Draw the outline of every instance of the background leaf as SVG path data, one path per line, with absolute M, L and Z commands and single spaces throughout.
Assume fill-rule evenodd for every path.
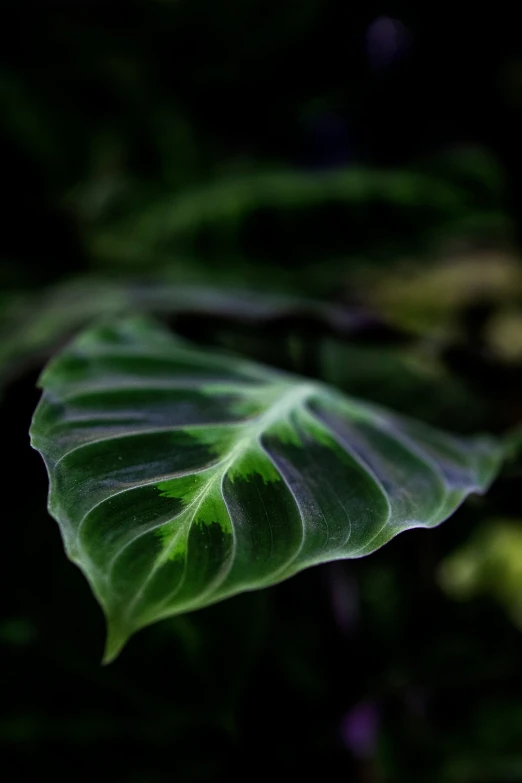
M 59 522 L 68 556 L 83 569 L 108 618 L 107 661 L 113 658 L 134 631 L 164 617 L 198 608 L 240 592 L 273 584 L 311 565 L 371 553 L 404 529 L 437 526 L 471 492 L 485 489 L 499 465 L 500 450 L 490 438 L 468 440 L 453 437 L 345 396 L 324 385 L 238 359 L 191 348 L 149 321 L 133 320 L 87 330 L 50 363 L 41 380 L 45 392 L 32 421 L 32 444 L 43 454 L 51 479 L 49 509 Z

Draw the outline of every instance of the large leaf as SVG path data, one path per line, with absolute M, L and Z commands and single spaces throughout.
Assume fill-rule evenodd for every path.
M 161 618 L 201 607 L 237 593 L 270 585 L 314 564 L 368 554 L 405 529 L 438 525 L 472 492 L 485 490 L 500 463 L 500 449 L 490 438 L 468 440 L 452 437 L 344 395 L 324 385 L 232 357 L 190 348 L 153 323 L 135 320 L 88 329 L 49 364 L 40 381 L 44 391 L 31 428 L 32 443 L 44 456 L 50 478 L 49 510 L 59 522 L 68 556 L 84 571 L 108 618 L 107 660 L 113 658 L 134 631 Z

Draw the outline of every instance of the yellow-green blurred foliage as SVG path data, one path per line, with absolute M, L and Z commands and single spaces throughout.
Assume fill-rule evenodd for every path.
M 522 301 L 522 268 L 515 254 L 501 251 L 449 255 L 424 267 L 406 263 L 386 275 L 380 274 L 374 285 L 370 287 L 369 298 L 376 308 L 396 324 L 419 333 L 428 331 L 447 336 L 455 331 L 458 314 L 467 306 L 484 302 L 512 308 Z M 495 345 L 506 345 L 498 327 L 492 339 Z
M 438 572 L 439 584 L 446 593 L 457 600 L 468 600 L 477 596 L 483 595 L 492 597 L 501 604 L 515 625 L 522 630 L 522 520 L 489 518 L 464 545 L 457 549 L 441 562 Z

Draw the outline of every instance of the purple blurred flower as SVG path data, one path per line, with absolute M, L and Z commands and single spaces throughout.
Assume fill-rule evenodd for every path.
M 382 16 L 375 19 L 368 27 L 366 33 L 366 50 L 372 68 L 379 70 L 387 68 L 407 53 L 411 37 L 409 31 L 401 21 L 386 16 Z
M 341 736 L 344 745 L 358 758 L 371 758 L 375 753 L 378 737 L 380 718 L 378 706 L 372 701 L 365 701 L 358 704 L 343 717 L 340 728 Z

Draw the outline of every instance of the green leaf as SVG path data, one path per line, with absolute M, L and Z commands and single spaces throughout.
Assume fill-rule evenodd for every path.
M 472 492 L 485 490 L 498 468 L 502 451 L 491 438 L 465 439 L 449 436 L 380 408 L 347 397 L 330 387 L 230 356 L 192 348 L 149 320 L 128 320 L 87 330 L 49 364 L 40 381 L 45 391 L 34 415 L 31 431 L 32 445 L 42 453 L 50 476 L 49 510 L 59 523 L 68 555 L 84 571 L 108 619 L 108 637 L 105 660 L 113 659 L 133 632 L 161 618 L 196 609 L 240 592 L 272 585 L 314 564 L 369 554 L 405 529 L 438 525 Z

